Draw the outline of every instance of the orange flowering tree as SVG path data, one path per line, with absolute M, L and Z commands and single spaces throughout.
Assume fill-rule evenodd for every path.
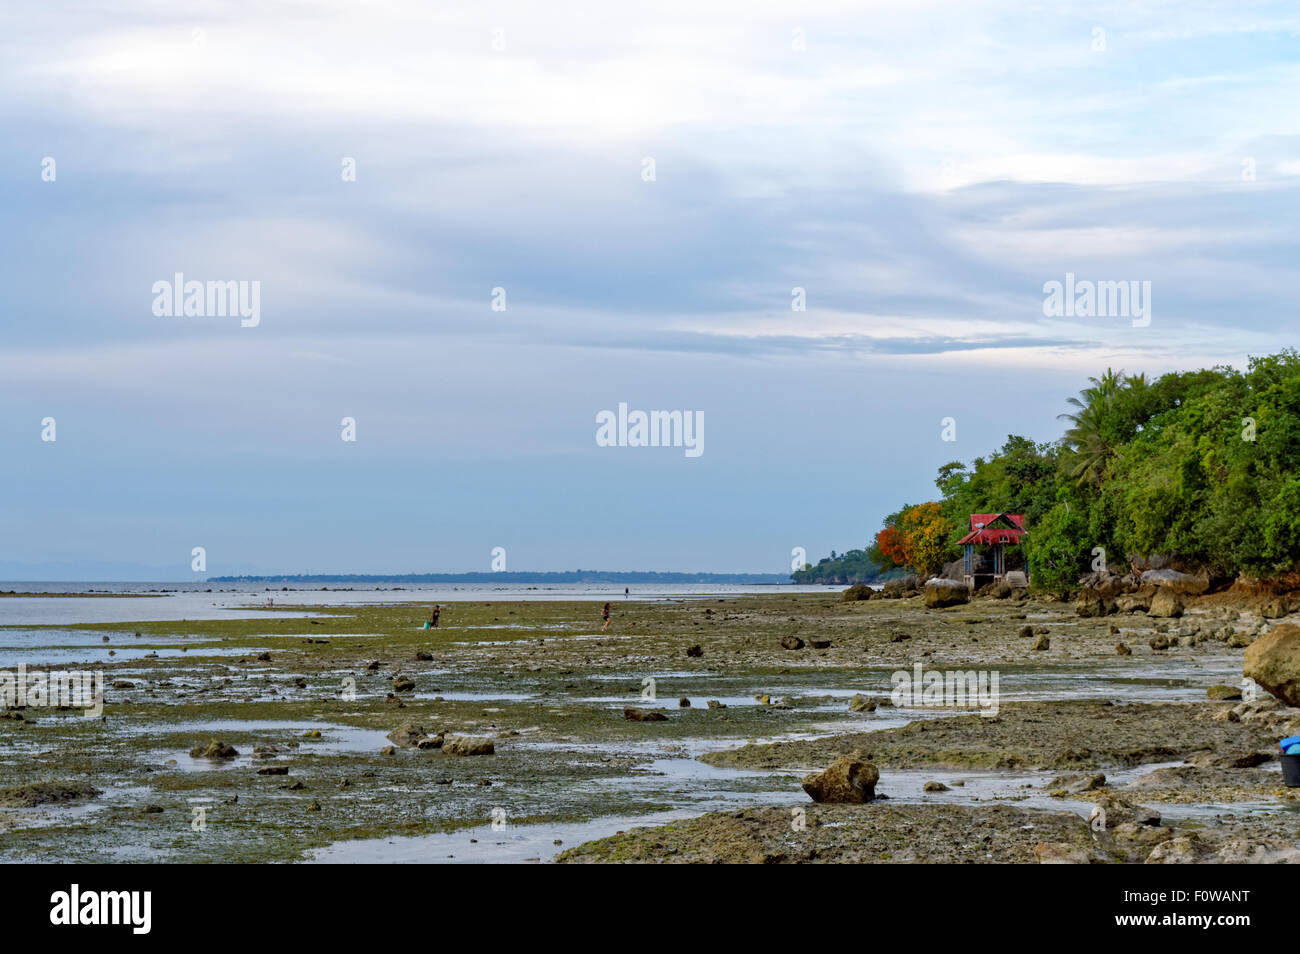
M 906 507 L 889 519 L 886 526 L 876 535 L 876 544 L 881 554 L 900 566 L 907 566 L 923 577 L 928 577 L 939 573 L 953 550 L 951 540 L 955 527 L 943 514 L 941 505 L 936 501 Z

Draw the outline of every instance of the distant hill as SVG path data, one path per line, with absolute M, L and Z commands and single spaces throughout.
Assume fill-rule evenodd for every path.
M 643 583 L 678 584 L 786 584 L 790 578 L 783 574 L 660 572 L 650 571 L 596 571 L 579 569 L 572 571 L 534 572 L 520 571 L 408 574 L 311 574 L 228 576 L 208 577 L 207 582 L 224 583 L 408 583 L 412 584 L 447 583 L 555 584 L 560 583 L 605 583 L 620 584 Z

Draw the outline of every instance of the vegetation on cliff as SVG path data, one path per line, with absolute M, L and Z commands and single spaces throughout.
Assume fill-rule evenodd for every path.
M 873 545 L 858 553 L 880 568 L 906 566 L 926 576 L 961 554 L 956 544 L 972 513 L 1013 511 L 1026 517 L 1025 553 L 1035 585 L 1067 589 L 1104 558 L 1108 569 L 1124 572 L 1131 562 L 1167 564 L 1224 578 L 1244 575 L 1266 579 L 1293 570 L 1300 561 L 1300 354 L 1288 351 L 1251 359 L 1245 371 L 1224 367 L 1166 374 L 1156 379 L 1109 369 L 1067 402 L 1065 435 L 1053 442 L 1039 443 L 1012 434 L 998 451 L 967 464 L 956 461 L 941 466 L 936 479 L 940 499 L 905 508 L 886 517 Z

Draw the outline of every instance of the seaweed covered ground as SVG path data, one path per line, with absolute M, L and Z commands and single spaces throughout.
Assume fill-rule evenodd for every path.
M 422 630 L 427 605 L 277 606 L 304 616 L 20 628 L 33 659 L 93 658 L 107 685 L 103 717 L 28 707 L 0 718 L 0 860 L 348 861 L 350 846 L 367 846 L 367 859 L 444 860 L 442 833 L 469 833 L 455 844 L 456 860 L 519 860 L 506 849 L 516 832 L 563 830 L 568 841 L 529 856 L 582 860 L 942 860 L 944 838 L 960 837 L 964 812 L 1002 832 L 988 847 L 962 842 L 961 861 L 1033 861 L 1039 843 L 1094 845 L 1085 817 L 1099 790 L 1059 781 L 1063 773 L 1109 775 L 1102 788 L 1166 808 L 1164 830 L 1202 833 L 1187 858 L 1216 860 L 1216 832 L 1277 855 L 1296 816 L 1269 749 L 1300 714 L 1266 703 L 1206 700 L 1210 686 L 1239 683 L 1242 647 L 1265 623 L 1232 608 L 1218 608 L 1163 622 L 1134 615 L 1084 619 L 1066 604 L 1026 599 L 981 601 L 949 609 L 927 609 L 918 599 L 841 602 L 832 594 L 776 594 L 659 601 L 618 600 L 608 633 L 593 602 L 468 602 L 447 604 L 438 630 Z M 917 666 L 997 672 L 1001 697 L 995 715 L 891 705 L 891 674 Z M 800 790 L 800 776 L 852 751 L 877 762 L 886 801 L 866 806 L 814 806 Z M 622 840 L 656 838 L 659 848 L 572 843 L 607 834 Z M 491 742 L 491 754 L 449 754 L 458 735 Z M 809 813 L 796 850 L 781 842 L 800 807 Z M 1048 832 L 1033 843 L 1015 812 L 1041 815 Z M 683 842 L 632 825 L 668 816 Z M 743 833 L 752 817 L 772 821 L 774 842 Z M 911 846 L 888 848 L 886 834 L 895 827 L 914 836 Z M 1109 849 L 1092 860 L 1146 860 Z M 238 753 L 223 759 L 213 741 Z

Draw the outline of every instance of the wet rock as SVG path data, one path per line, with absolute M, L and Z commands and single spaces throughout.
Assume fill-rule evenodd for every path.
M 368 671 L 376 671 L 380 669 L 380 663 L 377 659 L 367 664 L 366 669 Z
M 688 697 L 680 697 L 678 704 L 680 708 L 691 708 L 691 702 Z
M 1243 662 L 1243 673 L 1275 697 L 1290 706 L 1300 706 L 1300 627 L 1293 624 L 1283 624 L 1275 627 L 1254 641 L 1246 650 Z
M 1240 769 L 1253 768 L 1273 760 L 1273 753 L 1254 750 L 1231 751 L 1224 753 L 1209 750 L 1195 753 L 1186 760 L 1189 765 L 1202 768 L 1217 768 Z
M 781 647 L 787 650 L 798 650 L 804 647 L 804 641 L 798 637 L 791 635 L 787 635 L 781 639 L 780 643 Z
M 870 600 L 874 595 L 874 590 L 869 586 L 865 584 L 854 584 L 841 593 L 841 601 L 847 602 L 854 601 Z
M 190 757 L 217 760 L 236 758 L 239 754 L 233 746 L 214 738 L 207 742 L 196 745 L 190 752 Z
M 1150 608 L 1151 596 L 1140 594 L 1126 594 L 1115 599 L 1117 612 L 1130 613 L 1145 612 Z
M 431 652 L 425 650 L 421 650 L 416 653 L 415 657 L 417 661 L 433 661 L 434 658 Z
M 851 756 L 845 756 L 838 759 L 823 771 L 807 775 L 801 783 L 804 790 L 815 802 L 852 803 L 863 803 L 871 801 L 875 796 L 875 786 L 879 779 L 879 771 L 874 764 L 862 761 Z
M 651 722 L 668 721 L 666 716 L 658 711 L 634 707 L 625 707 L 623 711 L 623 715 L 626 720 L 642 722 Z
M 395 677 L 392 684 L 395 692 L 410 692 L 415 690 L 415 681 L 409 677 L 400 675 Z
M 1088 590 L 1083 593 L 1075 603 L 1075 611 L 1078 616 L 1087 618 L 1102 617 L 1115 613 L 1117 607 L 1115 601 L 1103 597 L 1094 591 Z
M 322 738 L 322 732 L 318 729 L 311 729 L 306 731 L 302 734 L 302 738 L 309 739 L 317 739 Z
M 409 723 L 405 723 L 400 725 L 385 736 L 399 747 L 417 747 L 420 740 L 430 737 L 421 726 Z
M 1128 821 L 1140 825 L 1160 825 L 1161 816 L 1158 811 L 1134 803 L 1110 791 L 1103 791 L 1096 803 L 1090 822 L 1099 817 L 1104 823 L 1104 828 L 1111 829 Z
M 1208 699 L 1215 701 L 1238 701 L 1242 699 L 1242 690 L 1238 687 L 1223 685 L 1212 685 L 1207 688 L 1206 693 Z
M 87 800 L 98 796 L 101 792 L 88 783 L 79 781 L 29 783 L 0 789 L 0 807 L 26 808 L 49 804 L 67 804 Z
M 929 781 L 924 784 L 923 789 L 926 792 L 938 793 L 941 792 L 950 791 L 950 787 L 939 781 Z
M 283 776 L 288 775 L 289 769 L 288 765 L 278 765 L 276 766 L 267 766 L 257 769 L 257 774 L 265 776 Z
M 1285 601 L 1277 597 L 1271 597 L 1262 601 L 1258 608 L 1258 612 L 1261 617 L 1265 619 L 1277 619 L 1286 616 L 1288 612 L 1288 607 Z
M 832 641 L 828 639 L 810 638 L 809 645 L 814 649 L 826 649 L 831 647 Z
M 710 709 L 723 709 L 727 708 L 727 705 L 715 699 L 711 699 L 707 701 L 707 707 Z
M 1021 638 L 1033 638 L 1034 634 L 1034 629 L 1031 625 L 1021 626 L 1016 635 Z
M 1175 643 L 1175 639 L 1170 637 L 1169 633 L 1159 633 L 1149 641 L 1150 648 L 1155 651 L 1163 651 L 1168 649 Z
M 849 706 L 850 710 L 856 712 L 873 712 L 877 709 L 878 703 L 874 698 L 859 693 L 854 695 L 850 701 Z
M 1132 649 L 1123 642 L 1119 642 L 1116 646 L 1116 653 L 1125 656 L 1132 656 Z
M 969 591 L 965 583 L 938 578 L 928 581 L 923 588 L 923 596 L 926 607 L 931 608 L 942 608 L 965 604 L 969 602 Z
M 489 738 L 465 736 L 447 736 L 444 741 L 442 747 L 444 754 L 460 756 L 474 756 L 494 754 L 495 748 L 493 740 Z
M 1161 587 L 1152 598 L 1147 613 L 1151 618 L 1174 618 L 1182 616 L 1185 608 L 1180 595 L 1172 590 Z
M 396 747 L 391 745 L 383 747 L 380 751 L 382 755 L 389 756 L 393 756 L 396 752 Z
M 311 812 L 317 812 L 321 811 L 321 806 L 317 800 L 313 799 L 308 804 L 305 810 Z
M 1107 779 L 1103 773 L 1084 773 L 1069 773 L 1057 777 L 1047 784 L 1047 788 L 1051 794 L 1056 795 L 1077 794 L 1099 790 L 1105 787 Z
M 437 736 L 420 738 L 414 744 L 417 749 L 424 751 L 438 749 L 443 747 L 445 742 L 445 737 L 441 734 Z
M 271 661 L 271 656 L 269 652 L 264 652 L 255 657 L 259 661 Z
M 1244 631 L 1235 631 L 1227 638 L 1227 645 L 1231 648 L 1242 648 L 1249 647 L 1254 642 L 1254 638 L 1248 633 Z
M 703 656 L 703 652 L 702 648 L 699 644 L 695 644 L 687 648 L 686 655 L 693 658 L 699 658 Z
M 1041 633 L 1035 637 L 1030 650 L 1037 651 L 1044 651 L 1050 649 L 1050 639 L 1046 633 Z

